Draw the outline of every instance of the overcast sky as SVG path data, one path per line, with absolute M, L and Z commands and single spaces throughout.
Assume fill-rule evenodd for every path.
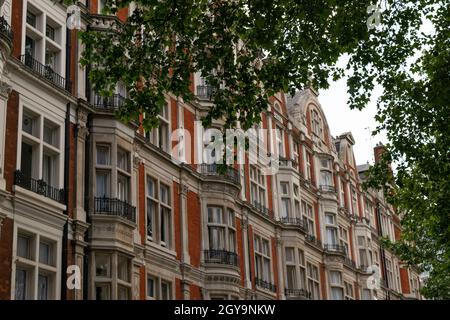
M 357 164 L 373 163 L 373 149 L 378 142 L 387 143 L 386 135 L 382 134 L 375 137 L 371 137 L 371 132 L 375 129 L 377 125 L 374 117 L 376 113 L 376 99 L 380 94 L 380 87 L 376 88 L 371 102 L 366 108 L 361 111 L 357 110 L 351 110 L 347 104 L 348 99 L 346 79 L 342 79 L 336 82 L 332 82 L 329 89 L 320 91 L 318 99 L 325 113 L 332 136 L 337 136 L 345 132 L 351 132 L 355 140 L 354 153 Z M 342 58 L 339 64 L 344 63 Z

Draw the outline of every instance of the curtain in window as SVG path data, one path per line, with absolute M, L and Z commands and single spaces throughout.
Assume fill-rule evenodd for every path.
M 109 173 L 103 172 L 97 172 L 96 177 L 96 196 L 99 197 L 109 197 Z
M 48 277 L 40 274 L 38 277 L 38 300 L 47 300 L 48 298 L 48 287 L 49 281 Z
M 224 236 L 225 231 L 223 227 L 216 227 L 210 226 L 209 229 L 209 248 L 212 250 L 221 250 L 225 249 Z
M 327 244 L 334 245 L 338 244 L 337 243 L 337 233 L 335 228 L 328 227 L 326 228 L 327 238 Z
M 15 300 L 24 300 L 27 298 L 26 296 L 27 284 L 26 286 L 27 280 L 27 272 L 24 270 L 20 269 L 16 269 L 15 291 Z
M 343 290 L 342 288 L 332 287 L 331 290 L 332 300 L 343 300 L 344 296 L 343 294 Z

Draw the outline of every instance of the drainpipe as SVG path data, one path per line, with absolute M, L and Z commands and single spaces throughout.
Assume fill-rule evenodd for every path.
M 90 147 L 91 135 L 87 135 L 85 143 L 85 180 L 85 189 L 84 187 L 85 197 L 84 206 L 86 213 L 86 223 L 91 224 L 89 211 L 90 211 L 89 205 L 90 193 L 92 191 L 89 187 L 91 178 L 90 173 L 90 164 L 91 166 L 90 157 Z M 90 270 L 89 266 L 90 262 L 90 256 L 91 250 L 90 250 L 89 244 L 84 248 L 83 283 L 83 299 L 88 301 L 89 297 L 89 284 Z M 85 242 L 89 243 L 89 232 L 85 232 Z M 87 128 L 91 128 L 89 116 L 88 115 L 88 120 L 86 124 Z

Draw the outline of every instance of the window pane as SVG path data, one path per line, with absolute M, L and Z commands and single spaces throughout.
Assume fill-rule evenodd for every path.
M 15 300 L 26 300 L 27 298 L 27 278 L 28 274 L 25 270 L 17 268 L 16 270 L 15 289 Z
M 46 154 L 44 154 L 43 157 L 43 165 L 42 180 L 49 185 L 52 185 L 53 181 L 52 179 L 53 175 L 53 160 L 51 156 Z
M 332 271 L 330 273 L 330 283 L 332 284 L 341 285 L 342 283 L 341 274 L 340 272 Z
M 148 277 L 147 280 L 147 296 L 154 298 L 155 298 L 155 282 L 154 278 L 150 277 Z
M 110 150 L 109 146 L 97 146 L 97 164 L 102 165 L 110 165 Z
M 208 222 L 211 223 L 216 223 L 221 224 L 223 220 L 222 217 L 222 208 L 220 207 L 209 207 L 208 210 Z
M 96 284 L 96 300 L 110 300 L 111 295 L 110 292 L 111 291 L 110 284 L 104 283 L 106 284 Z
M 123 256 L 118 256 L 118 278 L 121 280 L 128 282 L 130 282 L 129 267 L 129 259 Z
M 129 197 L 129 178 L 123 175 L 119 174 L 118 173 L 117 192 L 118 199 L 119 199 L 122 201 L 127 202 Z
M 289 184 L 286 182 L 281 182 L 281 193 L 284 194 L 288 195 L 289 193 Z
M 17 255 L 24 258 L 31 259 L 30 252 L 30 245 L 31 241 L 30 237 L 18 235 L 17 246 Z
M 157 208 L 157 204 L 151 200 L 149 199 L 147 199 L 147 232 L 148 236 L 153 237 L 154 225 L 154 221 Z
M 96 276 L 107 277 L 111 277 L 111 258 L 109 255 L 101 254 L 96 254 L 95 258 L 96 266 Z
M 128 157 L 128 153 L 125 150 L 119 149 L 117 153 L 117 164 L 118 168 L 124 171 L 129 171 Z
M 57 147 L 59 146 L 58 139 L 58 130 L 57 126 L 53 124 L 46 120 L 44 124 L 44 141 L 49 144 L 55 147 Z
M 169 187 L 163 184 L 161 184 L 160 189 L 160 201 L 166 204 L 170 204 L 170 196 Z
M 332 289 L 331 287 L 332 299 L 333 300 L 343 300 L 344 296 L 343 294 L 343 290 L 344 289 L 340 288 L 333 287 Z
M 165 281 L 161 281 L 161 300 L 170 300 L 171 298 L 171 284 Z
M 38 300 L 48 300 L 49 280 L 48 276 L 46 276 L 39 274 L 38 279 Z
M 213 227 L 211 226 L 208 228 L 209 232 L 209 248 L 212 250 L 221 250 L 225 249 L 224 241 L 225 229 L 226 228 L 220 227 Z
M 96 178 L 96 196 L 99 197 L 109 197 L 110 178 L 110 174 L 107 172 L 101 171 L 97 171 Z
M 282 209 L 281 216 L 282 218 L 286 218 L 290 216 L 290 199 L 288 198 L 283 198 L 282 201 Z
M 52 246 L 49 244 L 44 242 L 40 242 L 39 249 L 39 262 L 44 264 L 51 265 L 52 265 Z
M 130 300 L 130 289 L 126 287 L 118 285 L 118 300 Z
M 154 198 L 156 197 L 155 192 L 156 191 L 155 189 L 156 181 L 150 177 L 147 177 L 147 195 Z
M 286 262 L 295 263 L 294 248 L 288 247 L 285 248 Z
M 288 266 L 286 267 L 287 271 L 287 288 L 290 289 L 295 289 L 297 288 L 296 281 L 296 270 L 295 266 Z

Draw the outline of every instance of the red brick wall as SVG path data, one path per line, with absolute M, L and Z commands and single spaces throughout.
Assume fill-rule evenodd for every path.
M 121 8 L 123 9 L 119 9 L 117 13 L 117 17 L 123 22 L 125 22 L 127 20 L 128 16 L 128 8 Z
M 90 7 L 89 8 L 91 12 L 92 13 L 96 13 L 94 14 L 98 13 L 98 0 L 90 0 L 89 3 Z
M 278 257 L 276 247 L 277 249 L 276 239 L 273 237 L 271 237 L 272 257 L 273 273 L 274 283 L 277 289 L 277 299 L 281 298 L 280 297 L 280 284 L 278 280 L 278 271 L 279 273 L 278 266 Z
M 249 225 L 248 228 L 249 248 L 250 269 L 251 277 L 252 288 L 255 289 L 255 280 L 254 282 L 255 274 L 255 270 L 254 251 L 254 244 L 253 233 L 253 229 L 251 225 Z
M 201 292 L 200 287 L 192 284 L 190 286 L 190 300 L 200 300 L 202 299 L 202 295 Z
M 411 293 L 410 282 L 408 271 L 406 268 L 399 268 L 400 270 L 400 276 L 402 293 L 405 294 L 409 294 Z
M 11 192 L 14 181 L 14 171 L 16 170 L 17 152 L 18 126 L 19 98 L 19 94 L 15 91 L 11 91 L 7 105 L 7 119 L 6 123 L 5 144 L 5 170 L 4 175 L 6 182 L 6 189 Z
M 11 23 L 11 28 L 14 33 L 13 44 L 13 48 L 12 55 L 17 58 L 19 58 L 21 54 L 22 30 L 23 3 L 23 0 L 15 0 L 12 2 Z
M 236 219 L 236 227 L 237 247 L 237 253 L 239 257 L 240 268 L 241 276 L 241 285 L 244 286 L 245 284 L 244 280 L 245 276 L 245 266 L 244 264 L 245 260 L 243 248 L 242 233 L 241 219 L 237 218 Z
M 189 237 L 189 252 L 191 263 L 194 267 L 200 267 L 201 243 L 201 225 L 200 214 L 201 216 L 200 202 L 199 198 L 197 194 L 191 191 L 188 192 L 187 201 L 188 227 Z
M 140 270 L 140 299 L 142 300 L 146 300 L 146 271 L 144 266 L 141 266 L 139 272 Z
M 193 143 L 191 143 L 191 154 L 190 159 L 186 159 L 189 163 L 190 161 L 190 166 L 196 170 L 197 166 L 194 162 L 195 150 L 194 148 L 196 143 L 195 142 L 196 137 L 194 134 L 194 123 L 195 119 L 194 114 L 185 108 L 184 111 L 184 127 L 189 133 L 191 137 Z M 188 152 L 185 153 L 188 155 Z
M 3 220 L 3 224 L 1 228 L 0 243 L 0 300 L 10 300 L 11 286 L 12 255 L 13 239 L 13 220 L 6 218 Z
M 174 182 L 173 183 L 174 196 L 173 205 L 174 223 L 175 245 L 175 250 L 177 254 L 177 260 L 181 260 L 182 251 L 181 236 L 181 216 L 180 199 L 179 195 L 180 193 L 180 188 L 178 183 Z
M 183 300 L 183 294 L 181 286 L 181 280 L 177 278 L 175 280 L 175 298 L 178 300 Z

